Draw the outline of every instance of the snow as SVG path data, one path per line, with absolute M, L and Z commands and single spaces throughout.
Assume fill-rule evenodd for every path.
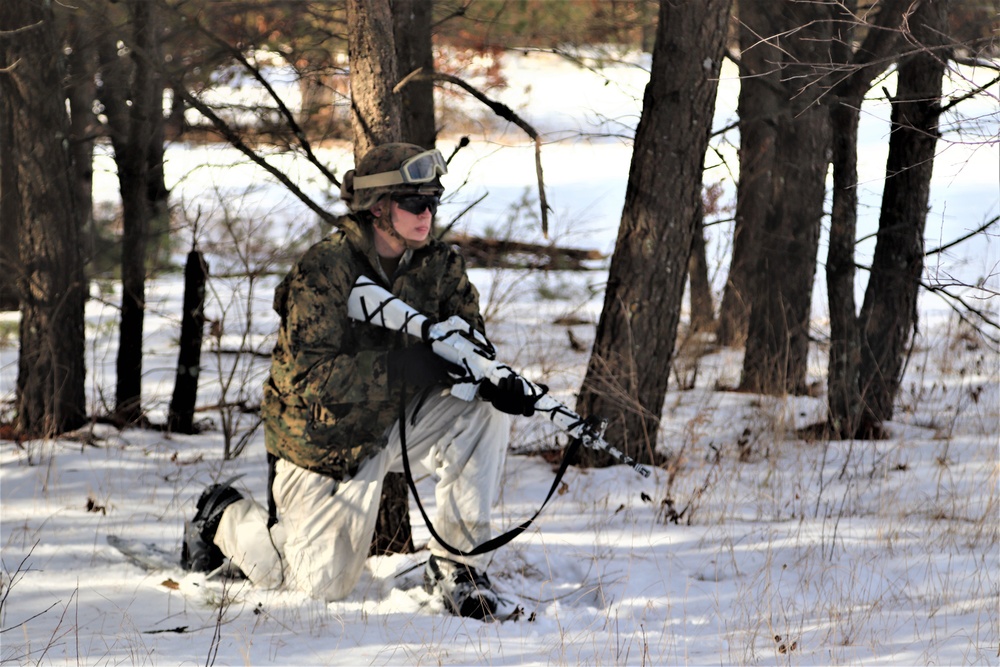
M 269 300 L 279 275 L 267 273 L 254 282 L 213 277 L 208 316 L 224 324 L 220 338 L 206 338 L 197 417 L 215 425 L 197 437 L 90 425 L 73 437 L 17 443 L 0 441 L 2 580 L 0 660 L 14 664 L 282 665 L 747 664 L 997 664 L 1000 639 L 1000 358 L 931 299 L 922 300 L 922 319 L 887 440 L 846 442 L 805 441 L 795 433 L 825 415 L 823 397 L 766 397 L 721 390 L 738 382 L 742 354 L 728 348 L 677 359 L 664 408 L 660 442 L 672 462 L 645 480 L 626 467 L 568 471 L 559 493 L 529 530 L 495 554 L 488 570 L 499 590 L 525 607 L 522 619 L 497 625 L 449 616 L 418 584 L 426 553 L 370 558 L 361 582 L 348 599 L 326 605 L 290 591 L 264 591 L 175 571 L 149 574 L 128 563 L 106 543 L 106 534 L 137 538 L 178 551 L 182 527 L 204 485 L 242 473 L 238 486 L 263 501 L 266 479 L 262 435 L 257 429 L 234 461 L 222 457 L 257 420 L 219 402 L 258 401 L 268 360 L 234 350 L 268 351 L 277 325 Z M 500 356 L 573 408 L 603 297 L 604 272 L 475 271 L 471 273 Z M 314 217 L 231 149 L 174 145 L 168 151 L 167 177 L 186 221 L 198 220 L 201 243 L 215 242 L 209 257 L 214 275 L 241 265 L 217 246 L 243 247 L 210 222 L 224 213 L 286 245 L 314 232 Z M 557 137 L 542 150 L 556 236 L 563 243 L 612 251 L 631 151 L 621 140 Z M 485 192 L 490 196 L 463 224 L 473 231 L 512 228 L 519 238 L 538 236 L 537 223 L 526 222 L 537 202 L 517 208 L 519 199 L 534 192 L 533 151 L 511 133 L 479 138 L 453 161 L 448 185 L 469 181 L 439 215 L 446 220 Z M 510 104 L 553 135 L 587 117 L 629 113 L 622 90 L 642 90 L 623 69 L 603 108 L 572 67 L 534 54 L 510 62 Z M 943 145 L 935 173 L 928 237 L 947 241 L 997 215 L 1000 149 L 995 141 Z M 163 421 L 173 386 L 183 281 L 167 274 L 149 284 L 142 397 L 153 421 Z M 534 513 L 552 483 L 553 467 L 531 452 L 561 442 L 544 421 L 516 419 L 495 527 L 510 528 Z M 87 309 L 88 394 L 92 411 L 113 400 L 117 286 L 95 282 Z M 863 135 L 866 223 L 873 230 L 884 160 L 885 106 L 873 101 Z M 928 272 L 986 276 L 996 290 L 996 238 L 983 237 L 944 258 Z M 17 371 L 16 340 L 0 344 L 0 399 L 12 398 Z M 299 162 L 279 162 L 318 198 L 326 189 Z M 349 147 L 328 146 L 320 152 L 339 173 L 350 167 Z M 827 350 L 817 343 L 810 356 L 810 382 L 824 379 Z M 102 157 L 97 199 L 114 200 L 113 173 Z M 715 227 L 712 250 L 725 274 L 726 234 Z M 996 138 L 996 109 L 978 114 L 983 136 Z M 254 268 L 278 268 L 266 254 L 247 253 Z M 429 532 L 412 511 L 416 543 L 425 546 Z M 731 89 L 720 99 L 720 119 L 736 108 Z M 418 481 L 423 503 L 433 505 L 430 479 Z M 693 390 L 678 390 L 677 374 L 696 378 Z M 570 349 L 567 329 L 583 344 L 583 352 Z M 552 324 L 570 314 L 580 324 Z

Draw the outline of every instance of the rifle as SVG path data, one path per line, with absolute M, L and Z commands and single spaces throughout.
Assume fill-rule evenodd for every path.
M 465 376 L 451 388 L 452 394 L 463 400 L 469 401 L 476 397 L 478 384 L 485 380 L 497 384 L 508 375 L 514 375 L 522 380 L 526 395 L 539 397 L 534 405 L 536 413 L 546 414 L 556 426 L 573 438 L 579 439 L 582 445 L 608 453 L 618 461 L 631 467 L 643 477 L 650 477 L 650 469 L 622 452 L 604 439 L 607 420 L 593 417 L 583 418 L 547 393 L 546 389 L 517 374 L 511 367 L 497 361 L 495 348 L 483 335 L 457 315 L 436 323 L 367 277 L 361 275 L 356 282 L 348 298 L 348 315 L 352 319 L 397 331 L 403 331 L 428 343 L 436 354 L 465 370 Z

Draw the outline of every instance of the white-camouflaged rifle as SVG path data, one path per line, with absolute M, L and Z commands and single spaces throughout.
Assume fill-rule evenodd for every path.
M 352 319 L 380 326 L 395 331 L 403 331 L 428 343 L 433 351 L 446 360 L 464 369 L 465 375 L 452 388 L 452 394 L 466 401 L 475 399 L 479 383 L 486 379 L 496 385 L 507 376 L 514 375 L 522 380 L 526 395 L 539 397 L 534 406 L 536 413 L 544 414 L 558 427 L 573 438 L 579 439 L 582 445 L 606 452 L 620 462 L 631 467 L 644 477 L 650 477 L 650 469 L 622 452 L 604 439 L 606 420 L 593 418 L 585 419 L 548 394 L 545 389 L 518 374 L 510 367 L 497 361 L 494 347 L 481 333 L 472 328 L 470 324 L 455 315 L 442 322 L 433 322 L 427 317 L 363 275 L 356 282 L 348 298 L 348 314 Z

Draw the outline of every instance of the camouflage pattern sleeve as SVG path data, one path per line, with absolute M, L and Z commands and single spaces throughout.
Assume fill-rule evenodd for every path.
M 452 315 L 457 315 L 473 325 L 476 329 L 485 334 L 485 327 L 483 318 L 480 311 L 478 291 L 468 277 L 465 259 L 458 253 L 453 251 L 449 253 L 443 279 L 445 284 L 442 293 L 444 299 L 440 307 L 443 320 Z
M 287 391 L 295 392 L 307 404 L 339 404 L 386 400 L 389 396 L 385 363 L 385 349 L 374 349 L 358 339 L 357 333 L 347 315 L 347 299 L 353 283 L 353 274 L 349 267 L 335 264 L 339 258 L 336 254 L 319 251 L 304 258 L 288 281 L 282 334 L 288 338 L 281 342 L 289 357 L 283 361 L 282 370 L 288 377 L 275 380 Z

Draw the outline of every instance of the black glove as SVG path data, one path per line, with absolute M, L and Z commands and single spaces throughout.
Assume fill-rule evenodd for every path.
M 483 399 L 488 401 L 499 411 L 513 415 L 532 416 L 535 411 L 534 407 L 536 402 L 545 393 L 546 387 L 542 386 L 543 392 L 536 394 L 526 394 L 527 387 L 522 379 L 513 373 L 501 379 L 498 385 L 486 380 L 481 383 L 479 389 L 479 394 Z
M 410 387 L 421 389 L 434 385 L 442 385 L 449 386 L 455 383 L 456 378 L 452 374 L 459 376 L 463 374 L 462 369 L 434 353 L 428 345 L 420 344 L 406 348 L 391 350 L 387 353 L 387 366 L 388 380 L 391 386 L 397 386 L 403 383 Z

